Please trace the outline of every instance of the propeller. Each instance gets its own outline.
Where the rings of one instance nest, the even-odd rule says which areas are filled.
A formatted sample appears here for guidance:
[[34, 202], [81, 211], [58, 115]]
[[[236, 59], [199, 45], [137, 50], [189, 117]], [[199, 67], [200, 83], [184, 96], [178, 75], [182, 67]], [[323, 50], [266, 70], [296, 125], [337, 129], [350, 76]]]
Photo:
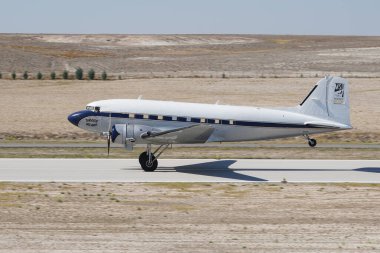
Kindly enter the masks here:
[[110, 148], [111, 134], [112, 134], [111, 131], [111, 112], [109, 115], [109, 124], [107, 138], [107, 146], [108, 158], [110, 153]]

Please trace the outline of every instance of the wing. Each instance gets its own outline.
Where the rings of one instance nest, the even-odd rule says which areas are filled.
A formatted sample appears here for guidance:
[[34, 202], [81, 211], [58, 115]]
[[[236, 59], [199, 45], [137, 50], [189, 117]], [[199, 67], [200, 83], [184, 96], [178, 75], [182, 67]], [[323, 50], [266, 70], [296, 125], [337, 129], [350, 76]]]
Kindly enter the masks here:
[[195, 143], [205, 143], [211, 135], [214, 130], [213, 126], [201, 124], [203, 125], [194, 125], [178, 128], [171, 129], [163, 131], [157, 131], [147, 132], [141, 135], [141, 138], [146, 140], [150, 143], [161, 144], [165, 143], [175, 144], [184, 143], [188, 144]]

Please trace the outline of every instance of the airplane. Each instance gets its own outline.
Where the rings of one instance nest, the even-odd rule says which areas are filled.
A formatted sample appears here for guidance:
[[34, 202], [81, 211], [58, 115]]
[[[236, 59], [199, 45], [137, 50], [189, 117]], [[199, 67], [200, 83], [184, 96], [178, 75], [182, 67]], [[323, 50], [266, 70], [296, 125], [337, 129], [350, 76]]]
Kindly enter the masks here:
[[[310, 147], [316, 147], [317, 141], [308, 136], [313, 134], [352, 129], [350, 118], [348, 81], [342, 78], [326, 76], [318, 82], [306, 97], [298, 106], [283, 108], [266, 108], [243, 106], [236, 106], [216, 104], [207, 104], [180, 102], [147, 100], [143, 99], [114, 99], [97, 101], [87, 104], [86, 109], [70, 114], [67, 119], [74, 125], [88, 131], [98, 133], [107, 137], [108, 155], [110, 150], [110, 142], [123, 144], [127, 150], [132, 150], [135, 144], [146, 144], [146, 150], [139, 155], [139, 162], [143, 170], [148, 172], [156, 170], [158, 166], [158, 159], [165, 150], [172, 144], [188, 144], [212, 142], [234, 142], [263, 140], [296, 136], [304, 136]], [[152, 145], [159, 145], [153, 152]]]

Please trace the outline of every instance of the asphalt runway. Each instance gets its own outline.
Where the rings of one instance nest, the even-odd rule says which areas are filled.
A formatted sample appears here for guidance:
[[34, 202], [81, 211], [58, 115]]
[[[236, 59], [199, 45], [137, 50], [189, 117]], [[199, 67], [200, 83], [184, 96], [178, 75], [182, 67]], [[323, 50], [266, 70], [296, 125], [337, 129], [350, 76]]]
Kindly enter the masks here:
[[380, 160], [303, 160], [237, 159], [223, 160], [201, 159], [165, 159], [159, 160], [159, 168], [154, 172], [144, 172], [136, 159], [0, 159], [0, 181], [27, 182], [280, 182], [285, 178], [287, 182], [347, 182], [380, 183]]

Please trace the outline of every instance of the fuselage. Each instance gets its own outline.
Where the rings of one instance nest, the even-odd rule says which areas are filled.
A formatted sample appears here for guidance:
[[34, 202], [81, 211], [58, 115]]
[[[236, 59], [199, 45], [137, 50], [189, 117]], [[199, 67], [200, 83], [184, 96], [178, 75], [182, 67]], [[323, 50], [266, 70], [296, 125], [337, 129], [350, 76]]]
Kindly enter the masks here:
[[[303, 114], [297, 111], [297, 107], [291, 108], [266, 108], [242, 106], [236, 106], [212, 104], [186, 103], [182, 102], [160, 101], [137, 99], [112, 99], [93, 102], [87, 105], [85, 110], [73, 113], [68, 118], [70, 122], [79, 127], [89, 131], [101, 133], [107, 132], [112, 125], [119, 124], [132, 124], [153, 127], [162, 130], [201, 124], [211, 125], [215, 129], [207, 141], [210, 142], [221, 142], [242, 141], [259, 140], [288, 137], [348, 129], [350, 127], [340, 123]], [[149, 141], [140, 140], [141, 144]]]

